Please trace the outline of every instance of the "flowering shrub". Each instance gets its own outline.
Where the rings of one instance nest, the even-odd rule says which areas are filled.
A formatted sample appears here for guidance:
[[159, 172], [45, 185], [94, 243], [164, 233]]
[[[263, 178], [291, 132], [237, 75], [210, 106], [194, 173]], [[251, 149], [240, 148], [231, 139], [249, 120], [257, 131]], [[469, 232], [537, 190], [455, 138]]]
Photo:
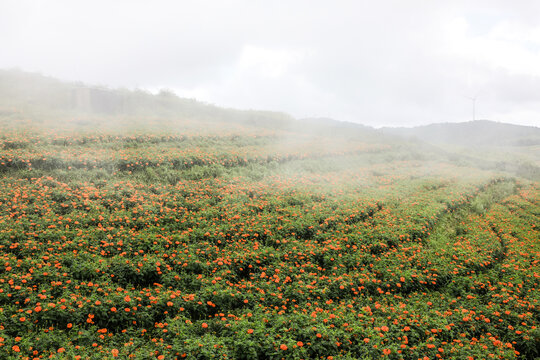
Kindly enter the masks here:
[[273, 147], [277, 134], [202, 135], [12, 133], [5, 136], [0, 159], [0, 351], [7, 358], [185, 358], [208, 359], [224, 357], [239, 359], [378, 358], [400, 359], [531, 358], [538, 356], [538, 284], [539, 272], [538, 185], [443, 161], [414, 160], [414, 153], [397, 155], [392, 144], [321, 138], [325, 145], [298, 134], [298, 141]]

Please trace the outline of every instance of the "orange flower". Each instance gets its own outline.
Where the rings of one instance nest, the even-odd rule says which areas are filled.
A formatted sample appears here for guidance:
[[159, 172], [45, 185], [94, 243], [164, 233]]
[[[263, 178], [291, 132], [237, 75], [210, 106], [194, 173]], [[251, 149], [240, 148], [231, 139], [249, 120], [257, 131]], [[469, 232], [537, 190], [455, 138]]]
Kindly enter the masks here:
[[281, 350], [286, 351], [288, 349], [287, 345], [283, 344], [281, 344], [280, 347]]
[[249, 334], [251, 334], [255, 331], [252, 329], [248, 329], [247, 332]]
[[19, 346], [15, 345], [13, 347], [12, 345], [12, 350], [15, 352], [20, 352], [20, 350]]
[[63, 353], [65, 350], [66, 349], [62, 347], [58, 349], [57, 352], [58, 353]]
[[304, 345], [302, 341], [298, 341], [297, 344], [298, 347], [303, 347], [303, 345]]
[[204, 328], [208, 328], [208, 324], [206, 323], [202, 323], [202, 327]]

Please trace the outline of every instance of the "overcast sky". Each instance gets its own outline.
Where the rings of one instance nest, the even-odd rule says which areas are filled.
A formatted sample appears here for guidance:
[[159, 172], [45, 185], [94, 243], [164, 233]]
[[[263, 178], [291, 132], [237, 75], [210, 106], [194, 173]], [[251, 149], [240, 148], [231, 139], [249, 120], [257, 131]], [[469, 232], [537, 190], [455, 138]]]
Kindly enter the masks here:
[[386, 1], [247, 0], [147, 1], [41, 1], [1, 0], [0, 5], [0, 69], [17, 68], [67, 80], [117, 87], [140, 88], [155, 92], [162, 88], [171, 89], [179, 95], [226, 107], [285, 111], [296, 117], [325, 117], [377, 126], [407, 126], [439, 122], [472, 120], [472, 102], [468, 97], [476, 97], [476, 118], [521, 124], [540, 126], [540, 1], [529, 0], [503, 1], [432, 1], [428, 0]]

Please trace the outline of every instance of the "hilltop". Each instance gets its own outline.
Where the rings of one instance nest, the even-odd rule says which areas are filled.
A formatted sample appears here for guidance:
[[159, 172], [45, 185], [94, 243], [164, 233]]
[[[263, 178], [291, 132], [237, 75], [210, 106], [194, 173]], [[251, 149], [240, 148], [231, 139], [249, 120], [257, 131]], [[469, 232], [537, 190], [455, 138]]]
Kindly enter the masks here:
[[147, 129], [155, 127], [161, 129], [168, 126], [172, 127], [180, 122], [214, 123], [218, 122], [266, 128], [285, 128], [293, 118], [284, 113], [268, 111], [240, 110], [220, 107], [192, 99], [179, 97], [169, 90], [162, 90], [157, 94], [138, 89], [113, 89], [103, 86], [89, 85], [78, 82], [67, 82], [43, 75], [15, 70], [0, 70], [0, 114], [4, 117], [9, 116], [18, 117], [21, 112], [25, 117], [53, 124], [64, 123], [66, 119], [73, 126], [92, 128], [96, 122], [103, 123], [103, 119], [107, 119], [106, 124], [119, 123], [123, 119], [129, 119], [133, 127], [142, 126]]

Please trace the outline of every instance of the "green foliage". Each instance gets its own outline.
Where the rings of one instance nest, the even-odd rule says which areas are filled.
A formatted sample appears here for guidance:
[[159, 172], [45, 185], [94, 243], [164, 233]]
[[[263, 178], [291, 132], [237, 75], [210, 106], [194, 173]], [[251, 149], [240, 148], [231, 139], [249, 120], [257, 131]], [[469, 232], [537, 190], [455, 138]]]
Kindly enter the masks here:
[[[327, 129], [334, 137], [325, 136], [323, 128], [268, 132], [256, 123], [227, 132], [225, 123], [197, 124], [196, 131], [146, 129], [123, 134], [113, 127], [123, 123], [120, 119], [99, 131], [44, 131], [19, 124], [18, 130], [2, 133], [0, 160], [0, 349], [3, 358], [143, 359], [166, 358], [211, 359], [225, 357], [236, 359], [362, 359], [475, 358], [532, 359], [538, 356], [539, 249], [539, 184], [451, 160], [432, 149], [385, 142], [366, 133], [357, 139], [351, 129]], [[163, 103], [179, 101], [165, 92], [158, 99]]]

